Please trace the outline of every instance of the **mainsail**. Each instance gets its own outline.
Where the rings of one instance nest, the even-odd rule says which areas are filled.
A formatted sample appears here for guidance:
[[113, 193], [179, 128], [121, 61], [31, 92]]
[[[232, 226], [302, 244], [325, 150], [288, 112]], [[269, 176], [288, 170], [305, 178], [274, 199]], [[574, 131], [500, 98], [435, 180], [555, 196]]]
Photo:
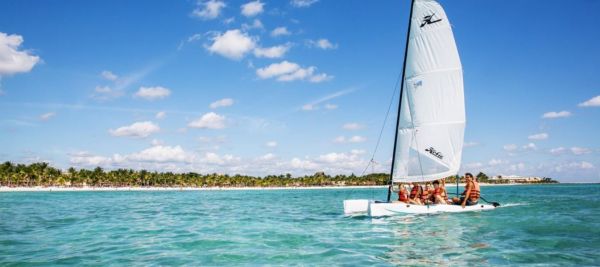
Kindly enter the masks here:
[[394, 182], [421, 182], [433, 180], [457, 174], [461, 163], [465, 123], [465, 113], [462, 68], [450, 23], [442, 7], [435, 0], [414, 0], [405, 63], [403, 86], [401, 98], [394, 163], [392, 178]]

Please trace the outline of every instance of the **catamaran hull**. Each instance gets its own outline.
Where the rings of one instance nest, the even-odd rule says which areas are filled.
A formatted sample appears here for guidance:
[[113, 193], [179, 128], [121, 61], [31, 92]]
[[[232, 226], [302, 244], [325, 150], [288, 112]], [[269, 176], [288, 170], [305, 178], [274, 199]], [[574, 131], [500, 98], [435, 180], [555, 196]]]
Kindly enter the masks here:
[[379, 203], [372, 200], [360, 199], [354, 200], [344, 200], [344, 213], [347, 215], [367, 215], [373, 217], [378, 217], [405, 214], [428, 214], [449, 212], [451, 213], [490, 210], [495, 209], [495, 207], [491, 205], [483, 204], [462, 207], [459, 205], [415, 205], [398, 202], [394, 203]]

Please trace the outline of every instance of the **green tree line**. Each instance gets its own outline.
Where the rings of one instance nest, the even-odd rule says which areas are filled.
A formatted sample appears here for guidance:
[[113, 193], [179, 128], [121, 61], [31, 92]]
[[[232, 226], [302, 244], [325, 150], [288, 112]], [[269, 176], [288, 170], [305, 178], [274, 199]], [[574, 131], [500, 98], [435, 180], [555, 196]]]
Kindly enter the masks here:
[[[374, 173], [361, 176], [352, 175], [339, 175], [331, 176], [322, 172], [293, 178], [291, 174], [275, 175], [270, 175], [263, 177], [258, 177], [238, 174], [232, 175], [212, 173], [208, 174], [201, 174], [193, 172], [183, 173], [161, 172], [142, 170], [125, 169], [107, 170], [97, 167], [92, 170], [86, 169], [76, 169], [72, 167], [65, 171], [55, 168], [44, 162], [33, 163], [28, 165], [5, 162], [0, 165], [0, 186], [17, 187], [42, 186], [60, 186], [81, 187], [85, 186], [108, 187], [229, 187], [282, 187], [305, 186], [363, 186], [384, 185], [388, 184], [389, 174], [385, 173]], [[477, 177], [480, 182], [495, 183], [508, 183], [508, 181], [498, 180], [490, 180], [486, 174], [480, 172]], [[446, 184], [456, 183], [457, 179], [464, 183], [464, 177], [452, 176], [446, 178]], [[551, 183], [556, 181], [545, 177], [541, 182]]]

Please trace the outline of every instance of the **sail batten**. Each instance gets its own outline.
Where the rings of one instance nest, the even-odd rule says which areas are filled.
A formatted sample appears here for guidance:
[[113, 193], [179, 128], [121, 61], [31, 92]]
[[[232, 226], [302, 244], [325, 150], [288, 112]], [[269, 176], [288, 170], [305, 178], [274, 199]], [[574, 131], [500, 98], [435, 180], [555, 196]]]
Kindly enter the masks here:
[[464, 99], [462, 68], [451, 26], [443, 9], [435, 0], [414, 0], [409, 33], [404, 74], [397, 133], [392, 178], [394, 182], [429, 181], [457, 174], [461, 162], [465, 125], [466, 121]]

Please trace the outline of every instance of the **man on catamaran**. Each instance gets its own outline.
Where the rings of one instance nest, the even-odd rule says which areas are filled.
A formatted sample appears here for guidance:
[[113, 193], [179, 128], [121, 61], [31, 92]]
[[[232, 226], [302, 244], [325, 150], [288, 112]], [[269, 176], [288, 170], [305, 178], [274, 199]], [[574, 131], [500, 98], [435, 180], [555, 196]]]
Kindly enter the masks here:
[[465, 175], [466, 183], [464, 192], [462, 193], [462, 197], [459, 199], [455, 197], [453, 200], [454, 204], [460, 204], [463, 208], [467, 205], [470, 206], [478, 204], [478, 201], [480, 197], [480, 187], [477, 181], [473, 177], [472, 173], [466, 173]]

